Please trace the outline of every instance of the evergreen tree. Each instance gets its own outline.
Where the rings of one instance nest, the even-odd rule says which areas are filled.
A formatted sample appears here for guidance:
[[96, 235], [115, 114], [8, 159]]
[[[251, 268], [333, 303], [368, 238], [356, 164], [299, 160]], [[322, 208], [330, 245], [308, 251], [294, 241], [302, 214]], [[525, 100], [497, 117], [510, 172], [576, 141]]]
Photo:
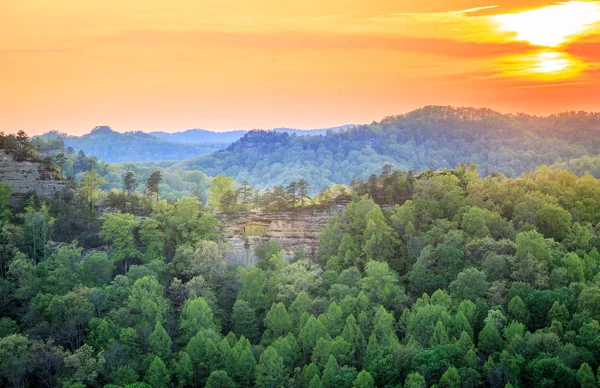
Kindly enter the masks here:
[[285, 369], [282, 358], [278, 354], [276, 350], [272, 346], [268, 346], [261, 355], [259, 362], [256, 369], [256, 386], [260, 388], [277, 388], [284, 384], [285, 378]]
[[245, 337], [252, 342], [256, 341], [258, 337], [258, 331], [255, 312], [245, 300], [238, 299], [234, 304], [231, 319], [233, 323], [235, 334]]
[[161, 357], [156, 356], [150, 365], [146, 374], [145, 380], [151, 387], [156, 388], [163, 388], [168, 386], [170, 381], [170, 373], [164, 363], [160, 358]]

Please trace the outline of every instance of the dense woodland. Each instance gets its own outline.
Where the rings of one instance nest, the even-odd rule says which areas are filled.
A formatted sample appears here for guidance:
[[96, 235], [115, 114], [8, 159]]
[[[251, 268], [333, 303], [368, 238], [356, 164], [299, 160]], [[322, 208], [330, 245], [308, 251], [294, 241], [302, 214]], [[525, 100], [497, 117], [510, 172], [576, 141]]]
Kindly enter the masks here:
[[[63, 146], [77, 151], [81, 151], [90, 156], [94, 156], [109, 163], [136, 162], [176, 161], [191, 158], [223, 149], [243, 137], [246, 131], [213, 132], [199, 129], [195, 129], [174, 133], [158, 132], [146, 133], [139, 131], [119, 133], [106, 126], [100, 126], [95, 128], [87, 134], [80, 136], [75, 136], [53, 131], [47, 133], [36, 138], [43, 141], [53, 141], [60, 140]], [[330, 131], [339, 131], [353, 126], [343, 126], [328, 129], [298, 130], [287, 128], [278, 128], [271, 130], [275, 133], [283, 133], [299, 135], [322, 135]]]
[[200, 170], [211, 176], [224, 173], [239, 182], [246, 180], [251, 184], [263, 188], [289, 184], [302, 178], [307, 179], [316, 191], [325, 186], [348, 182], [359, 177], [367, 180], [369, 175], [379, 172], [385, 164], [391, 164], [398, 169], [420, 172], [430, 169], [454, 168], [459, 163], [476, 163], [484, 176], [499, 171], [510, 177], [515, 177], [544, 164], [564, 163], [584, 155], [600, 155], [600, 113], [571, 112], [545, 117], [524, 115], [504, 115], [488, 109], [433, 107], [420, 109], [403, 115], [390, 117], [378, 122], [320, 136], [303, 137], [263, 131], [251, 131], [240, 140], [224, 150], [174, 164], [176, 168]]
[[[596, 387], [600, 355], [600, 181], [588, 174], [581, 177], [565, 170], [542, 167], [513, 179], [497, 173], [481, 178], [475, 165], [460, 165], [454, 169], [416, 173], [384, 168], [379, 175], [354, 180], [342, 197], [347, 204], [341, 213], [331, 216], [321, 234], [315, 259], [300, 252], [288, 263], [276, 242], [266, 243], [259, 251], [261, 260], [256, 268], [227, 265], [227, 249], [214, 209], [233, 204], [232, 212], [240, 209], [241, 186], [222, 174], [211, 187], [208, 205], [194, 196], [169, 201], [160, 197], [161, 171], [154, 171], [146, 181], [144, 194], [136, 190], [135, 174], [125, 175], [123, 191], [102, 192], [102, 177], [93, 169], [86, 171], [69, 197], [44, 201], [31, 197], [22, 209], [9, 208], [10, 187], [0, 182], [0, 385], [19, 387], [336, 387], [518, 387]], [[285, 186], [285, 206], [292, 209], [322, 203], [318, 196], [300, 198], [298, 187], [310, 182], [295, 181], [295, 190]], [[107, 205], [121, 202], [118, 210]]]

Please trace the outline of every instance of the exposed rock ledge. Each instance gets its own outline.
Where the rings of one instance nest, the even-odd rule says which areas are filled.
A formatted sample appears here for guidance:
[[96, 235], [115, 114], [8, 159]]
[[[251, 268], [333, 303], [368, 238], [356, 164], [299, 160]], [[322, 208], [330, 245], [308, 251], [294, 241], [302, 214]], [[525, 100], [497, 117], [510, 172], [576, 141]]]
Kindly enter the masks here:
[[329, 216], [339, 213], [345, 206], [338, 205], [328, 210], [319, 210], [273, 213], [257, 211], [239, 212], [234, 214], [228, 213], [221, 213], [217, 214], [223, 223], [223, 227], [225, 231], [225, 241], [229, 242], [232, 249], [227, 258], [230, 264], [255, 265], [259, 260], [256, 254], [256, 249], [266, 241], [275, 241], [281, 245], [285, 252], [285, 256], [288, 260], [294, 257], [295, 252], [302, 251], [314, 259], [318, 246], [318, 235], [325, 226]]
[[24, 197], [31, 193], [35, 193], [38, 197], [48, 199], [52, 198], [57, 193], [62, 194], [68, 191], [68, 186], [66, 181], [53, 179], [48, 179], [43, 167], [41, 163], [29, 161], [15, 161], [13, 157], [4, 150], [0, 149], [0, 181], [9, 184], [13, 189], [13, 193], [11, 197], [11, 205], [16, 206], [21, 205]]

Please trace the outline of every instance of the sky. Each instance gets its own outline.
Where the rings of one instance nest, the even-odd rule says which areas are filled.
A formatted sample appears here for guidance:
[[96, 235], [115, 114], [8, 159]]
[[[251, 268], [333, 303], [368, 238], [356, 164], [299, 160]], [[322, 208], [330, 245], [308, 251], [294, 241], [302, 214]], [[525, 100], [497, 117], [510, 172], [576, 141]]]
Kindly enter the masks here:
[[524, 112], [542, 115], [569, 110], [600, 111], [600, 2], [571, 1], [562, 3], [540, 0], [177, 0], [114, 0], [92, 1], [70, 0], [0, 0], [0, 131], [11, 133], [22, 129], [31, 135], [53, 130], [80, 135], [101, 124], [119, 131], [174, 131], [196, 128], [219, 130], [285, 127], [305, 129], [367, 123], [429, 105], [489, 107], [504, 112]]

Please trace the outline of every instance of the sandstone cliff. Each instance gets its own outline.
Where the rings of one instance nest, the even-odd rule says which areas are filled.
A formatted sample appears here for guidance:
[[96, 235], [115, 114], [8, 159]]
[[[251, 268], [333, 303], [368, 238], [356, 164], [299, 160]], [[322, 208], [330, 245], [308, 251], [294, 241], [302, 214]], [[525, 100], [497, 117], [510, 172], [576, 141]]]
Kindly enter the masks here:
[[233, 214], [219, 213], [218, 217], [222, 220], [225, 234], [225, 239], [230, 245], [232, 249], [227, 258], [230, 264], [256, 265], [258, 258], [255, 250], [266, 241], [275, 241], [281, 245], [285, 252], [285, 256], [288, 260], [293, 257], [295, 252], [302, 251], [314, 259], [318, 245], [318, 235], [325, 226], [328, 217], [341, 211], [344, 207], [340, 205], [329, 210], [323, 211], [314, 210], [308, 211], [272, 213], [257, 211], [240, 212]]
[[13, 157], [4, 150], [0, 149], [0, 181], [9, 184], [13, 189], [13, 193], [11, 199], [11, 205], [16, 206], [21, 204], [24, 197], [31, 193], [35, 193], [38, 197], [48, 199], [52, 198], [57, 193], [62, 194], [69, 190], [66, 181], [53, 179], [49, 177], [41, 163], [30, 161], [16, 161]]

